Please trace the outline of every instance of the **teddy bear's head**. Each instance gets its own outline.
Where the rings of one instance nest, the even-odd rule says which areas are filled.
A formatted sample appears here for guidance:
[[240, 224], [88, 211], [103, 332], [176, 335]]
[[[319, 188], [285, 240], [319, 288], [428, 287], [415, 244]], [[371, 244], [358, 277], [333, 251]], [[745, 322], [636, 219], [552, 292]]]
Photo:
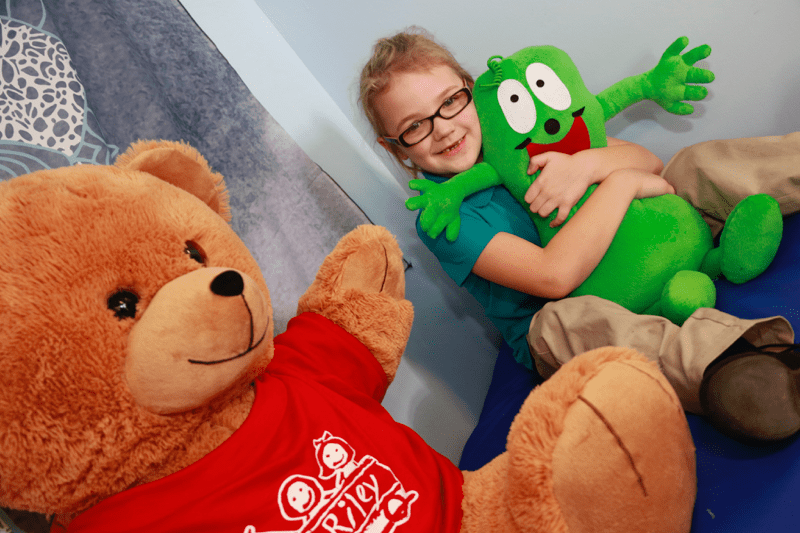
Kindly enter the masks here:
[[77, 513], [110, 495], [185, 467], [221, 443], [240, 425], [252, 402], [251, 381], [273, 356], [272, 310], [266, 285], [254, 259], [227, 223], [228, 205], [222, 179], [193, 148], [174, 142], [139, 142], [118, 159], [115, 166], [77, 166], [38, 172], [0, 183], [0, 505], [40, 512]]

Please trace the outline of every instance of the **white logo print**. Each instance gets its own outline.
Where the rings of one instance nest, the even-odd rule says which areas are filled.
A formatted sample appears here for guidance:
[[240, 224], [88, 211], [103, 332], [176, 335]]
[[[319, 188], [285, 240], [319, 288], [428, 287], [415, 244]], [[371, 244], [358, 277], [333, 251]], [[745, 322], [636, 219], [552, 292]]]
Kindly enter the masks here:
[[[299, 528], [287, 531], [266, 533], [391, 533], [410, 519], [410, 507], [418, 497], [417, 491], [406, 491], [391, 469], [367, 454], [356, 462], [355, 451], [346, 441], [325, 431], [322, 437], [313, 441], [316, 453], [316, 459], [320, 470], [318, 478], [298, 474], [287, 477], [279, 488], [278, 500], [281, 513], [286, 520], [303, 522]], [[245, 527], [244, 533], [258, 533], [253, 525]], [[324, 489], [322, 480], [329, 486], [333, 482], [332, 488]]]

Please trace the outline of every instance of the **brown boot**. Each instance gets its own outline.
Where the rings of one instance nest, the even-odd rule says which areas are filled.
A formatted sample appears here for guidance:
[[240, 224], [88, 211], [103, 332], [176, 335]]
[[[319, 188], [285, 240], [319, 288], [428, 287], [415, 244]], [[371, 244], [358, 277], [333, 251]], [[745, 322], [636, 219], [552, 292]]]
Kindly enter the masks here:
[[726, 435], [742, 442], [782, 440], [800, 431], [800, 344], [779, 344], [756, 347], [741, 338], [706, 369], [700, 390], [700, 401], [705, 413], [714, 427]]

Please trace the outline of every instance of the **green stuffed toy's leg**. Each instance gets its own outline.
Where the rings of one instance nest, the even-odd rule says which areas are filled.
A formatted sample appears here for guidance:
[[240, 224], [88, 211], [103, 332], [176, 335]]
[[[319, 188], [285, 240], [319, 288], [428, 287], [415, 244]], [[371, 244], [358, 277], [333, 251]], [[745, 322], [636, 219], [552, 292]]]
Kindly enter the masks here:
[[697, 309], [703, 307], [714, 307], [716, 302], [716, 289], [711, 278], [706, 273], [684, 270], [676, 273], [665, 285], [659, 300], [644, 313], [663, 316], [679, 326]]
[[781, 240], [783, 228], [783, 221], [777, 201], [769, 195], [759, 194], [746, 197], [738, 203], [727, 219], [720, 238], [720, 246], [708, 252], [700, 269], [714, 279], [720, 274], [733, 283], [741, 284], [754, 278], [765, 271], [774, 258]]

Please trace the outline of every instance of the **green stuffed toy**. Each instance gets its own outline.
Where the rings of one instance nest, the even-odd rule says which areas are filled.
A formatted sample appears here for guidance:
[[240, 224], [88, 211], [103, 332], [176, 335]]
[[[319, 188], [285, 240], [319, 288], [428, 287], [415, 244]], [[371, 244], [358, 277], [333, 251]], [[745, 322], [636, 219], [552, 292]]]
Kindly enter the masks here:
[[[473, 91], [483, 137], [483, 162], [439, 185], [429, 180], [411, 180], [410, 187], [423, 193], [405, 203], [409, 209], [422, 209], [420, 227], [434, 239], [445, 229], [447, 240], [455, 241], [460, 228], [459, 207], [465, 197], [492, 186], [504, 185], [529, 213], [545, 246], [561, 227], [549, 227], [557, 212], [545, 219], [530, 211], [523, 197], [539, 173], [527, 175], [530, 157], [550, 150], [572, 154], [585, 149], [606, 146], [605, 122], [623, 109], [643, 99], [651, 99], [673, 114], [690, 114], [694, 108], [682, 100], [701, 100], [708, 93], [704, 87], [686, 84], [712, 82], [713, 72], [692, 66], [711, 53], [707, 44], [681, 55], [689, 40], [682, 36], [667, 49], [655, 69], [620, 81], [596, 96], [589, 92], [568, 54], [552, 46], [528, 47], [506, 58], [495, 56], [488, 61], [489, 70], [477, 78]], [[767, 195], [753, 195], [738, 203], [728, 219], [717, 248], [706, 223], [689, 203], [674, 194], [650, 198], [633, 200], [607, 252], [595, 270], [570, 296], [592, 294], [615, 302], [636, 313], [662, 315], [680, 325], [697, 308], [715, 306], [716, 294], [712, 279], [721, 274], [734, 283], [743, 283], [763, 272], [775, 256], [782, 234], [782, 219], [777, 202]], [[593, 184], [568, 215], [572, 216], [598, 186]]]

